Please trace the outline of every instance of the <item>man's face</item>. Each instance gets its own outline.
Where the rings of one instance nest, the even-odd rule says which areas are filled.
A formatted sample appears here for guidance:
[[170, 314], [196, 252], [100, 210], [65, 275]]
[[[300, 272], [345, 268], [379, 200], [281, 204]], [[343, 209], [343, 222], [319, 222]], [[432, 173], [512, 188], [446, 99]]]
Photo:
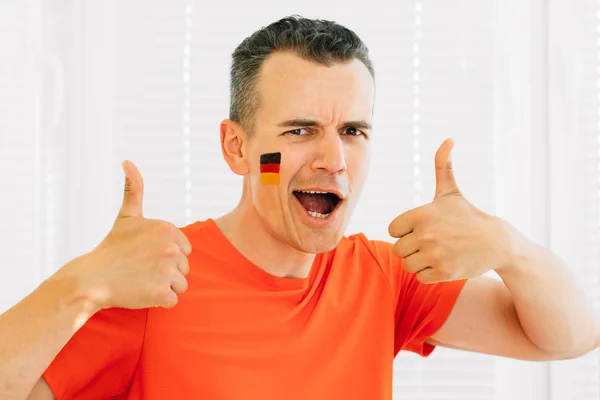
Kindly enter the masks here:
[[[364, 64], [358, 60], [328, 67], [302, 59], [290, 52], [280, 52], [271, 55], [263, 64], [257, 88], [260, 99], [260, 106], [255, 116], [254, 136], [244, 143], [244, 155], [250, 168], [249, 179], [253, 204], [260, 218], [269, 231], [280, 240], [301, 251], [312, 253], [325, 252], [335, 247], [343, 235], [350, 216], [354, 209], [366, 177], [369, 163], [369, 139], [371, 132], [374, 86], [373, 79]], [[260, 182], [260, 154], [281, 152], [280, 183], [276, 187]]]

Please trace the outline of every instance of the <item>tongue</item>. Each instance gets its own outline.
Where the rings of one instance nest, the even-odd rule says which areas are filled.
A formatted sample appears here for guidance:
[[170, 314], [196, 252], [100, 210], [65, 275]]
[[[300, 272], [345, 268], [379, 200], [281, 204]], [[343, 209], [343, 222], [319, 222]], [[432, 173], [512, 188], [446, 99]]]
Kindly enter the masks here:
[[326, 214], [331, 211], [332, 205], [331, 200], [328, 195], [322, 194], [313, 194], [298, 192], [294, 192], [299, 201], [307, 210], [323, 214]]

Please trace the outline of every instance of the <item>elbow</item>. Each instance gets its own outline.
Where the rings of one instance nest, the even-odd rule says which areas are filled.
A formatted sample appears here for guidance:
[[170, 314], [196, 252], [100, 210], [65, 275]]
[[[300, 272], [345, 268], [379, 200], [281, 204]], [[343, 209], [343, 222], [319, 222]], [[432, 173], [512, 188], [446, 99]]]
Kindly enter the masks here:
[[532, 341], [530, 342], [539, 349], [538, 350], [544, 361], [553, 361], [570, 360], [579, 358], [599, 348], [600, 348], [600, 330], [594, 329], [590, 330], [576, 332], [572, 330], [570, 335], [563, 334], [560, 346], [544, 347], [537, 345]]
[[549, 358], [552, 360], [572, 360], [584, 356], [597, 349], [600, 348], [600, 333], [593, 340], [578, 346], [573, 346], [567, 351], [559, 352], [555, 352], [551, 354]]

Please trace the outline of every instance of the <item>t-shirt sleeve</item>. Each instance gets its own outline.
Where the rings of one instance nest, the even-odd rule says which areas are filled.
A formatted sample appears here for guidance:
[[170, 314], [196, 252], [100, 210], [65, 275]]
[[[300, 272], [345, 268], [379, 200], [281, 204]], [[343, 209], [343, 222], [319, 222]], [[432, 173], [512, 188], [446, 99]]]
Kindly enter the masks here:
[[117, 308], [112, 308], [99, 311], [83, 325], [57, 355], [43, 375], [54, 394], [57, 400], [68, 399], [105, 399], [121, 395], [127, 392], [139, 359], [144, 335], [148, 309], [132, 310]]
[[391, 286], [393, 295], [396, 302], [395, 313], [395, 334], [394, 355], [404, 349], [418, 354], [424, 357], [429, 356], [436, 347], [426, 342], [432, 336], [443, 326], [449, 316], [464, 285], [466, 280], [428, 284], [422, 284], [416, 278], [416, 274], [405, 271], [402, 265], [402, 258], [393, 255], [393, 244], [380, 241], [371, 241], [371, 244], [384, 272], [387, 276]]

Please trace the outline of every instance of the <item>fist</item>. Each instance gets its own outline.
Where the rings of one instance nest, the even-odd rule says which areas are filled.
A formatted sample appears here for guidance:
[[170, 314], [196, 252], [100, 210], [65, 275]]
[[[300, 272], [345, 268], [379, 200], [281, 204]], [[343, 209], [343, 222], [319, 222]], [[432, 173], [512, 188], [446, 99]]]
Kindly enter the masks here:
[[99, 309], [114, 307], [133, 309], [156, 307], [170, 308], [177, 304], [179, 295], [187, 290], [187, 282], [185, 277], [189, 272], [188, 256], [191, 252], [191, 244], [185, 235], [173, 224], [163, 221], [144, 218], [142, 213], [143, 181], [140, 173], [132, 163], [126, 161], [122, 164], [125, 172], [125, 186], [122, 206], [111, 230], [106, 237], [94, 250], [82, 257], [75, 272], [85, 288], [86, 294]]
[[436, 179], [436, 191], [434, 200], [430, 203], [404, 213], [393, 220], [389, 227], [389, 232], [392, 237], [398, 238], [394, 245], [394, 255], [403, 258], [403, 267], [407, 272], [416, 273], [416, 277], [422, 284], [473, 278], [481, 275], [490, 270], [502, 267], [508, 263], [514, 251], [517, 236], [510, 226], [501, 220], [477, 209], [463, 196], [455, 181], [450, 156], [453, 145], [452, 140], [446, 140], [437, 151], [435, 159]]

